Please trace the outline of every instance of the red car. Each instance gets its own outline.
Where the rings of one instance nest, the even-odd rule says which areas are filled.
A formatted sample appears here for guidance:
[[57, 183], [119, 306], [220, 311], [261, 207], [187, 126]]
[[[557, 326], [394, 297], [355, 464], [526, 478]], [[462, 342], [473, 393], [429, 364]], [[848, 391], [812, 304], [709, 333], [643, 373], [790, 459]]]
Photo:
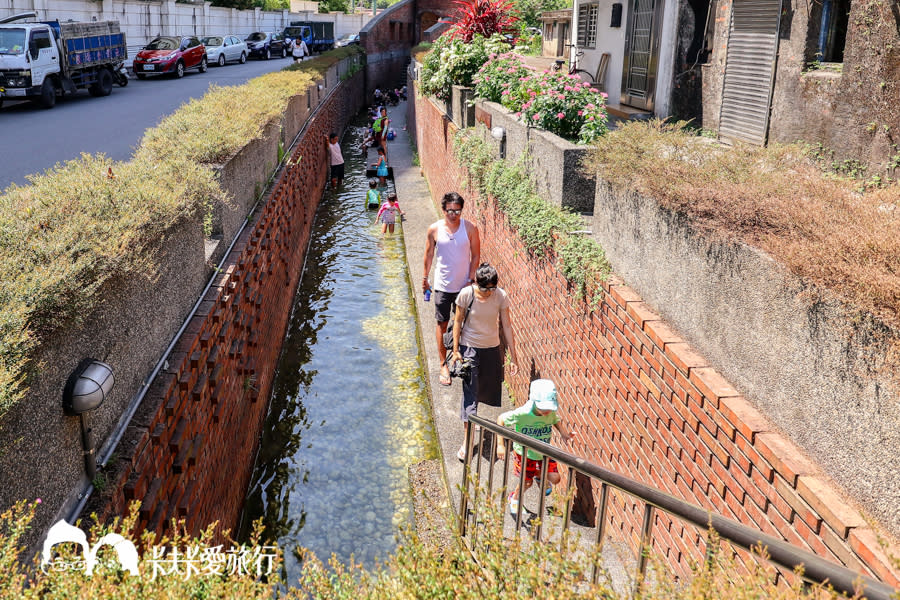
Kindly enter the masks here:
[[133, 70], [138, 79], [143, 79], [149, 74], [172, 74], [178, 78], [182, 77], [187, 69], [196, 68], [202, 73], [207, 71], [207, 64], [206, 49], [197, 37], [189, 36], [182, 37], [159, 37], [150, 42], [145, 48], [138, 52], [133, 61]]

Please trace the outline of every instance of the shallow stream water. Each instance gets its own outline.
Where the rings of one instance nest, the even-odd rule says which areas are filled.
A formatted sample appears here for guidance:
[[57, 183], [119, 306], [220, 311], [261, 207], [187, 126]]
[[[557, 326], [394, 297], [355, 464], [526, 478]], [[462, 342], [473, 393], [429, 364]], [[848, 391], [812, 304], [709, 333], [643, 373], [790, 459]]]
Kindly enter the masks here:
[[395, 550], [398, 530], [411, 522], [412, 510], [407, 467], [437, 453], [426, 388], [424, 364], [419, 351], [413, 302], [409, 295], [408, 274], [400, 221], [393, 235], [382, 236], [380, 224], [374, 224], [375, 212], [363, 208], [367, 184], [364, 158], [360, 148], [364, 121], [358, 120], [349, 126], [342, 143], [346, 172], [343, 188], [325, 192], [316, 214], [310, 246], [273, 385], [272, 397], [243, 519], [242, 536], [246, 536], [249, 523], [262, 517], [267, 539], [276, 541], [284, 552], [287, 584], [296, 582], [300, 566], [295, 549], [304, 546], [326, 561], [332, 553], [345, 562], [351, 557], [369, 567]]

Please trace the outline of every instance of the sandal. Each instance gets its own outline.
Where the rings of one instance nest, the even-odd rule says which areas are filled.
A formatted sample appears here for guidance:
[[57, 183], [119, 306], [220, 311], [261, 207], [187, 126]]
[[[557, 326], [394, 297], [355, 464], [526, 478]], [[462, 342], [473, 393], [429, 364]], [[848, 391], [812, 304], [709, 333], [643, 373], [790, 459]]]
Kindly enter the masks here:
[[439, 377], [439, 381], [440, 385], [446, 386], [450, 386], [452, 382], [451, 379], [450, 375], [448, 374], [441, 373]]

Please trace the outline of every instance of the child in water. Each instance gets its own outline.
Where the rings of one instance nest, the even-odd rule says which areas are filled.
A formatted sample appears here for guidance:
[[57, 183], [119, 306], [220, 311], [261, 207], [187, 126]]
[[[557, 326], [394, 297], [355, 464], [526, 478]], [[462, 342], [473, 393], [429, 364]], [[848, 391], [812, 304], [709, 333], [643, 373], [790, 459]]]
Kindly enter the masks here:
[[386, 201], [380, 208], [376, 217], [376, 221], [380, 218], [382, 222], [382, 234], [389, 230], [393, 235], [396, 219], [396, 215], [398, 212], [401, 216], [405, 213], [399, 207], [397, 195], [391, 192], [387, 197]]
[[365, 203], [367, 209], [377, 209], [381, 203], [381, 197], [377, 188], [378, 182], [374, 179], [369, 179], [369, 190], [367, 191]]
[[385, 151], [382, 147], [377, 147], [379, 161], [371, 166], [376, 167], [376, 174], [379, 179], [379, 186], [383, 188], [386, 187], [386, 179], [388, 175], [388, 170]]

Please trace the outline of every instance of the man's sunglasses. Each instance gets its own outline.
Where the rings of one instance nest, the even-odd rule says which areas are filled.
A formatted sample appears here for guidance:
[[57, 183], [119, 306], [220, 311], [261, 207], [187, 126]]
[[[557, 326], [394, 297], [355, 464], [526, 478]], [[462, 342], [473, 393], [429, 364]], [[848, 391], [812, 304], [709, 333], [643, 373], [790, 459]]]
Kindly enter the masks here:
[[485, 287], [480, 285], [476, 285], [478, 289], [483, 292], [493, 291], [497, 288], [496, 284], [495, 286], [491, 286]]
[[462, 211], [462, 209], [448, 209], [444, 211], [448, 214], [456, 215], [460, 215]]

